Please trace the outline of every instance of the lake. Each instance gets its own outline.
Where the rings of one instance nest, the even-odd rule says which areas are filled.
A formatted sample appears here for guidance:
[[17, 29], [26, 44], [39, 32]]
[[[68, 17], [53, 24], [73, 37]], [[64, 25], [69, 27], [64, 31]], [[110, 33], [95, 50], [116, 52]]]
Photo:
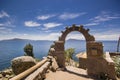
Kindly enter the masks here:
[[[33, 46], [33, 50], [35, 51], [33, 51], [36, 58], [42, 59], [42, 57], [47, 56], [48, 52], [48, 51], [50, 47], [53, 43], [53, 41], [35, 40], [37, 41], [33, 40], [27, 40], [17, 39], [13, 39], [11, 40], [4, 40], [0, 41], [0, 70], [2, 70], [6, 68], [10, 67], [11, 61], [14, 58], [19, 56], [23, 56], [24, 54], [24, 49], [23, 51], [24, 46], [28, 43], [31, 43]], [[69, 39], [71, 40], [67, 40], [65, 44], [65, 49], [70, 48], [75, 48], [75, 54], [73, 55], [73, 59], [77, 60], [77, 58], [75, 56], [77, 53], [86, 51], [86, 42], [82, 40], [77, 40]], [[117, 41], [101, 41], [99, 42], [103, 42], [104, 46], [104, 51], [115, 52], [117, 47]]]

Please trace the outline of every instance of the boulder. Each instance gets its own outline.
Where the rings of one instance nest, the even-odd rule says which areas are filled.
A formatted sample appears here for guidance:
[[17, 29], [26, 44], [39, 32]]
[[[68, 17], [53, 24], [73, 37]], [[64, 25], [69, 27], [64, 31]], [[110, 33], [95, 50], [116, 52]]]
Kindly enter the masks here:
[[14, 73], [15, 74], [17, 75], [18, 74], [28, 69], [36, 64], [36, 63], [35, 59], [29, 56], [22, 56], [20, 57], [14, 58], [11, 62], [11, 66]]

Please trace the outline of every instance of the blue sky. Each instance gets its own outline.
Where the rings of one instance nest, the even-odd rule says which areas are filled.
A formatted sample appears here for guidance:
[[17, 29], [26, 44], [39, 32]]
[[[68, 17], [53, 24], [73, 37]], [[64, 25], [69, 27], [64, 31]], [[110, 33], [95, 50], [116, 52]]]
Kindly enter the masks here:
[[[57, 40], [60, 35], [61, 35], [61, 32], [63, 29], [64, 31], [66, 26], [70, 26], [73, 24], [79, 25], [83, 24], [86, 29], [89, 28], [90, 30], [90, 34], [94, 35], [97, 41], [98, 40], [117, 40], [120, 35], [120, 0], [0, 0], [0, 40], [6, 39], [17, 38], [27, 39], [40, 40]], [[80, 39], [84, 39], [84, 38], [81, 33], [75, 32], [71, 32], [67, 37], [67, 39], [71, 38]]]

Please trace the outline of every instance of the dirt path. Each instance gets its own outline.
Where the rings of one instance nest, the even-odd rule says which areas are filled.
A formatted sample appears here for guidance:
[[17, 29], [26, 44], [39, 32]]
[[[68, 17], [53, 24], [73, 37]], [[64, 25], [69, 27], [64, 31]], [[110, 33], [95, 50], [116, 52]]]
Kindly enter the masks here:
[[46, 75], [46, 79], [44, 80], [96, 80], [91, 78], [87, 75], [86, 70], [78, 68], [77, 68], [70, 66], [65, 67], [67, 68], [67, 71], [61, 71], [51, 72], [51, 71]]

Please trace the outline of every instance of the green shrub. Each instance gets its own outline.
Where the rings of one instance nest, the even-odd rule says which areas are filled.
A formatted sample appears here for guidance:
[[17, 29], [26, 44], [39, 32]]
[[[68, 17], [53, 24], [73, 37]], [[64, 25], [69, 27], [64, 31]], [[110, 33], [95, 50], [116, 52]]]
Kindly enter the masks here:
[[66, 50], [65, 51], [65, 58], [68, 63], [70, 60], [70, 59], [74, 59], [72, 57], [75, 52], [75, 49], [74, 48], [70, 48]]
[[24, 50], [25, 54], [23, 55], [34, 57], [33, 50], [33, 46], [29, 43], [30, 44], [26, 44], [26, 47], [25, 45]]

